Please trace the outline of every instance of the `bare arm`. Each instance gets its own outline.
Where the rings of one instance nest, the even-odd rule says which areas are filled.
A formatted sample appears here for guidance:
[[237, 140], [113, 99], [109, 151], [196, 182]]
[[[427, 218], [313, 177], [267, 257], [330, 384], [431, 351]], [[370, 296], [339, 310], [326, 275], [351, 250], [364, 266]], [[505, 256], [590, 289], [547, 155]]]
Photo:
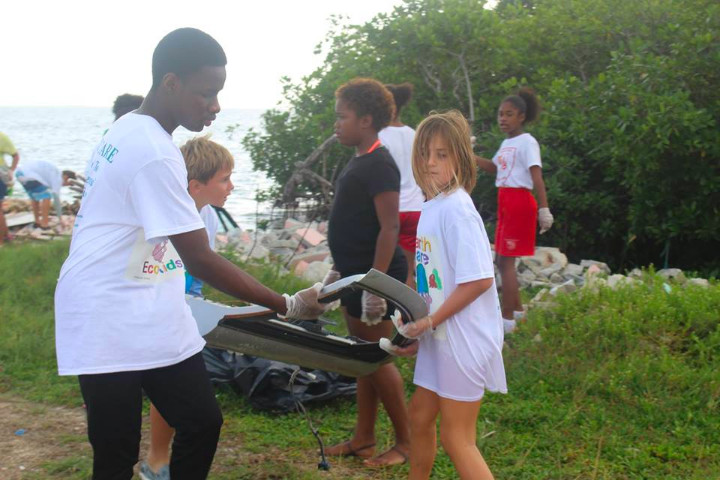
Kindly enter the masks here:
[[491, 174], [495, 174], [497, 171], [497, 166], [490, 160], [486, 158], [482, 157], [476, 155], [475, 158], [477, 166], [484, 171]]
[[204, 281], [221, 291], [235, 297], [249, 302], [267, 307], [283, 315], [287, 313], [286, 299], [281, 295], [266, 287], [251, 276], [212, 250], [209, 245], [206, 229], [199, 229], [193, 231], [171, 236], [170, 240], [178, 252], [187, 270], [191, 275]]
[[432, 314], [433, 326], [436, 327], [466, 307], [493, 286], [494, 278], [487, 278], [460, 284], [446, 300], [441, 305], [436, 312]]
[[16, 153], [12, 155], [12, 163], [10, 169], [10, 170], [14, 172], [16, 169], [20, 159], [19, 153], [16, 152]]
[[389, 191], [376, 195], [373, 200], [376, 212], [380, 225], [380, 231], [377, 238], [373, 264], [373, 268], [383, 272], [387, 272], [394, 254], [397, 243], [399, 230], [399, 192]]
[[530, 166], [530, 171], [533, 183], [534, 189], [538, 198], [538, 204], [539, 208], [548, 208], [548, 203], [545, 185], [542, 175], [542, 168], [536, 165], [531, 167]]

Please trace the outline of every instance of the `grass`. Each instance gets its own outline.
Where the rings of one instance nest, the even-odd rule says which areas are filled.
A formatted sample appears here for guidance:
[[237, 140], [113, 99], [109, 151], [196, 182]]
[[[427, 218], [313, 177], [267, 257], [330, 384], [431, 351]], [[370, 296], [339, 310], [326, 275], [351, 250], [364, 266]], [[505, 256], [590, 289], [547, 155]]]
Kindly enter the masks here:
[[[662, 280], [648, 272], [642, 285], [558, 297], [556, 306], [547, 310], [531, 310], [528, 322], [507, 339], [504, 354], [510, 394], [487, 394], [478, 421], [478, 445], [498, 479], [720, 479], [720, 285], [714, 281], [710, 288], [674, 285], [669, 294], [663, 287]], [[29, 244], [0, 248], [0, 387], [0, 392], [49, 405], [78, 406], [81, 402], [75, 377], [57, 377], [55, 359], [52, 305], [55, 281], [67, 250], [67, 241], [44, 244]], [[252, 410], [247, 401], [226, 388], [216, 392], [226, 420], [211, 479], [406, 478], [407, 467], [370, 474], [352, 461], [331, 459], [332, 471], [323, 474], [314, 469], [317, 447], [303, 417], [295, 414], [279, 415]], [[354, 423], [355, 409], [353, 400], [342, 400], [308, 409], [327, 445], [349, 437]], [[71, 458], [47, 459], [44, 478], [87, 478], [90, 466], [89, 456], [79, 454]], [[281, 274], [276, 266], [264, 265], [248, 268], [267, 285], [280, 291], [291, 291], [305, 285], [299, 280]], [[432, 478], [457, 478], [446, 454], [439, 452]], [[389, 446], [393, 440], [387, 416], [381, 414], [378, 425], [379, 446]], [[398, 363], [411, 393], [412, 361], [402, 360]]]

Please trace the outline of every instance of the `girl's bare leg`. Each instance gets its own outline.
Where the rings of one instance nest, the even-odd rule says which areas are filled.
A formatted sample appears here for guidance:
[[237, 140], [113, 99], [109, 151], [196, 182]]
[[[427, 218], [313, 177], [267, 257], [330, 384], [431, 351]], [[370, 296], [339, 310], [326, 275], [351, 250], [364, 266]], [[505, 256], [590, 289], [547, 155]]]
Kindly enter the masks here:
[[402, 249], [403, 253], [405, 256], [408, 266], [408, 274], [407, 278], [406, 283], [411, 289], [416, 290], [415, 271], [415, 252], [409, 251]]
[[481, 402], [462, 402], [439, 397], [441, 421], [440, 419], [440, 436], [443, 447], [451, 459], [459, 475], [461, 480], [493, 480], [494, 478], [489, 468], [476, 445], [476, 432], [477, 418]]
[[418, 386], [409, 405], [411, 439], [409, 480], [425, 480], [430, 478], [437, 449], [436, 440], [436, 420], [440, 409], [439, 398], [434, 392]]

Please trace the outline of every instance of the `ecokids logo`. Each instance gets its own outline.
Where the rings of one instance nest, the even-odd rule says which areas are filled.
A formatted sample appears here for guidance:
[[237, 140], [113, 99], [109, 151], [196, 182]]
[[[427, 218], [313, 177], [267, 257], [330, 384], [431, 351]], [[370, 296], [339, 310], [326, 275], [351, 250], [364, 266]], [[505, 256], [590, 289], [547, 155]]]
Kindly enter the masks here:
[[154, 246], [152, 254], [153, 259], [159, 264], [154, 264], [149, 261], [144, 261], [142, 269], [143, 274], [159, 275], [171, 272], [175, 270], [184, 268], [181, 258], [176, 260], [172, 259], [166, 262], [164, 258], [168, 248], [168, 241], [166, 240]]

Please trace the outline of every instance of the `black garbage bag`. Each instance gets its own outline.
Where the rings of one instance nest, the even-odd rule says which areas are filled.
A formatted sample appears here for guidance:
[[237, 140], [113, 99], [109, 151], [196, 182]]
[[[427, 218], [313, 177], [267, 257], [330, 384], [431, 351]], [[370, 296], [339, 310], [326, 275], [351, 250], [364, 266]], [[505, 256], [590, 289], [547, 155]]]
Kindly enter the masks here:
[[[255, 409], [288, 412], [296, 410], [295, 399], [305, 404], [329, 400], [338, 397], [355, 395], [356, 389], [355, 379], [331, 372], [303, 369], [295, 365], [208, 347], [203, 350], [203, 356], [212, 384], [228, 384], [240, 394], [246, 395]], [[290, 386], [291, 375], [300, 368], [294, 380], [292, 390]]]

